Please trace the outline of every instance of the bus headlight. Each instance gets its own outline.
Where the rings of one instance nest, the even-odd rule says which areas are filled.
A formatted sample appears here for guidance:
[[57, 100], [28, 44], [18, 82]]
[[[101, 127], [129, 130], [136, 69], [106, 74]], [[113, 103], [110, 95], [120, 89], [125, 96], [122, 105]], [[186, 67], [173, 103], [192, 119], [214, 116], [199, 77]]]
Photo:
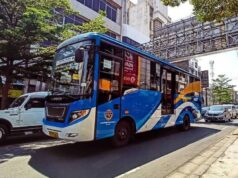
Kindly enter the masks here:
[[89, 109], [85, 109], [87, 110], [81, 110], [72, 112], [70, 118], [70, 122], [72, 122], [76, 120], [80, 119], [85, 116], [88, 115], [89, 111]]

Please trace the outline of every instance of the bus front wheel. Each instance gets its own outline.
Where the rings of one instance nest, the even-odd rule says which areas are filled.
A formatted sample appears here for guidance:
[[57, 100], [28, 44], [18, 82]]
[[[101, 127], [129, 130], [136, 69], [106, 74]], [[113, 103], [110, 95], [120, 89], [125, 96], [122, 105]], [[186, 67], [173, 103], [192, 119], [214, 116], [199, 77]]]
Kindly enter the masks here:
[[113, 144], [118, 147], [119, 146], [123, 146], [128, 144], [132, 136], [132, 129], [129, 122], [125, 121], [120, 121], [117, 125], [115, 130], [115, 134], [113, 138]]

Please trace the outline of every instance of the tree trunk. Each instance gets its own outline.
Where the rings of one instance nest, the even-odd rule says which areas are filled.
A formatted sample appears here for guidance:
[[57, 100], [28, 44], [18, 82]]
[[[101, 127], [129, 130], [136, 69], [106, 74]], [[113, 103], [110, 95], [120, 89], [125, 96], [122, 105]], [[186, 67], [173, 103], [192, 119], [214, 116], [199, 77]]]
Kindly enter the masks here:
[[5, 109], [7, 107], [8, 99], [8, 92], [10, 87], [10, 83], [7, 83], [3, 85], [2, 90], [2, 94], [1, 105], [1, 109]]
[[1, 109], [5, 109], [7, 107], [8, 101], [8, 91], [9, 91], [12, 80], [12, 77], [10, 75], [6, 74], [6, 81], [2, 88], [2, 94], [1, 105]]

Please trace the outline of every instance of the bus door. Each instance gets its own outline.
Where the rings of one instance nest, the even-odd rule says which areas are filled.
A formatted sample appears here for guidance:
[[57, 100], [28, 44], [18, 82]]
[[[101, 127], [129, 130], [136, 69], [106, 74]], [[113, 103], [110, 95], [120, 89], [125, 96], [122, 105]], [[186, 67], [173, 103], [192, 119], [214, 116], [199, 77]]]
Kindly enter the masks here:
[[173, 96], [174, 90], [173, 83], [175, 82], [174, 79], [175, 78], [172, 72], [166, 69], [163, 69], [162, 72], [162, 95], [163, 93], [162, 102], [162, 115], [169, 115], [174, 114], [173, 105], [174, 105]]
[[122, 59], [118, 57], [104, 53], [101, 53], [100, 58], [99, 75], [99, 79], [98, 84], [99, 86], [97, 102], [97, 120], [96, 137], [97, 139], [109, 137], [113, 135], [114, 133], [114, 128], [117, 122], [120, 118], [121, 98], [120, 100], [121, 93]]

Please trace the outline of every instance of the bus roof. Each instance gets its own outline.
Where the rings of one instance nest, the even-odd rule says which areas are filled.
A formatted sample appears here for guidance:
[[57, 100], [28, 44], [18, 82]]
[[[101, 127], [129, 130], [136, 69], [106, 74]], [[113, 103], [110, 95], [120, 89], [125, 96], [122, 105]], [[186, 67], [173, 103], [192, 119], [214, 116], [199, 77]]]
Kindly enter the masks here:
[[155, 55], [151, 53], [135, 47], [126, 43], [122, 42], [111, 37], [107, 35], [93, 32], [89, 32], [89, 33], [80, 34], [73, 37], [61, 43], [57, 48], [57, 50], [61, 48], [77, 42], [83, 40], [92, 39], [96, 39], [100, 38], [101, 39], [112, 43], [122, 47], [133, 51], [147, 57], [160, 62], [160, 63], [183, 73], [188, 74], [193, 77], [198, 78], [198, 77], [192, 74], [177, 66], [173, 64], [166, 60], [162, 59]]

